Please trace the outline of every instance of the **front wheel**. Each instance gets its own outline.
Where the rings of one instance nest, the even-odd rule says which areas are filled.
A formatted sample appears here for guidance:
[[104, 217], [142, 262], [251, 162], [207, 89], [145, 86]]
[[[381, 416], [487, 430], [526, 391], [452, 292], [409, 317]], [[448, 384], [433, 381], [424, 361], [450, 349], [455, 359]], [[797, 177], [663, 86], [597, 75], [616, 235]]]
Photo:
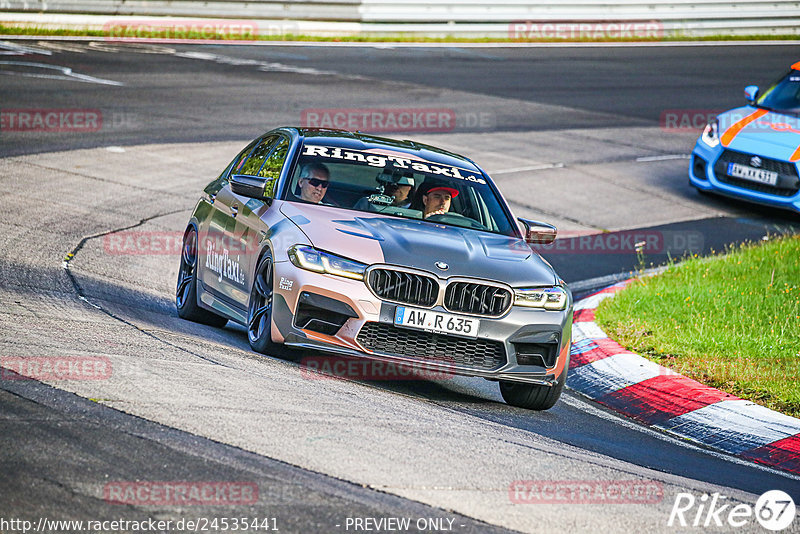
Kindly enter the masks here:
[[184, 235], [176, 292], [176, 306], [179, 317], [191, 321], [216, 327], [222, 327], [227, 323], [227, 319], [200, 307], [197, 303], [197, 232], [192, 226]]
[[567, 371], [566, 367], [553, 386], [540, 385], [506, 381], [500, 379], [500, 389], [502, 397], [509, 405], [532, 410], [542, 411], [553, 407], [560, 397], [562, 391], [566, 380]]
[[259, 353], [277, 356], [290, 356], [291, 352], [283, 345], [273, 342], [271, 336], [272, 313], [273, 307], [273, 259], [270, 251], [266, 251], [260, 260], [257, 267], [249, 301], [247, 327], [249, 343], [252, 349]]

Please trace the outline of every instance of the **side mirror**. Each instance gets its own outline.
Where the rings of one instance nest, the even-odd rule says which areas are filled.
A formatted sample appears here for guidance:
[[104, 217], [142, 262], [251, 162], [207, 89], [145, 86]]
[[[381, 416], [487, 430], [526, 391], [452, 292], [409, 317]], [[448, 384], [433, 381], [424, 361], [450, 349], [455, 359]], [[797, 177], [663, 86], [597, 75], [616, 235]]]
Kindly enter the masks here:
[[274, 192], [275, 180], [256, 176], [235, 174], [229, 177], [229, 181], [232, 191], [236, 194], [269, 202], [274, 196]]
[[519, 218], [517, 219], [521, 222], [525, 229], [525, 241], [529, 244], [550, 244], [554, 242], [557, 235], [557, 231], [556, 227], [547, 223]]
[[758, 95], [759, 89], [757, 85], [751, 85], [744, 88], [744, 95], [747, 102], [752, 104], [755, 100]]

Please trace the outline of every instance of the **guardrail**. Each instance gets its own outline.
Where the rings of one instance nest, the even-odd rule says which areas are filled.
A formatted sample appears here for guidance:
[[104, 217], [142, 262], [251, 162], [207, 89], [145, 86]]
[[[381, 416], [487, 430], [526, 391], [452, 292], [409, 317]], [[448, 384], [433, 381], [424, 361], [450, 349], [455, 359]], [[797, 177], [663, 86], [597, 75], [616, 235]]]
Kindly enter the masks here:
[[[209, 17], [287, 21], [325, 21], [331, 23], [323, 28], [318, 23], [309, 27], [312, 34], [329, 35], [338, 33], [390, 34], [403, 33], [409, 35], [530, 38], [589, 38], [604, 31], [612, 38], [617, 31], [624, 38], [634, 24], [651, 24], [650, 29], [640, 28], [641, 32], [658, 30], [658, 36], [681, 36], [771, 34], [775, 35], [800, 34], [800, 1], [772, 0], [699, 0], [695, 1], [665, 0], [647, 2], [619, 0], [613, 3], [604, 0], [558, 1], [501, 0], [496, 2], [481, 0], [247, 0], [215, 0], [200, 2], [182, 0], [0, 0], [0, 11], [9, 12], [51, 14], [89, 14], [113, 16], [152, 16]], [[340, 27], [335, 23], [347, 23]]]
[[202, 17], [213, 17], [259, 19], [321, 20], [336, 21], [361, 21], [361, 0], [284, 0], [280, 1], [262, 0], [213, 0], [200, 2], [191, 0], [0, 0], [0, 11], [19, 12], [151, 16]]

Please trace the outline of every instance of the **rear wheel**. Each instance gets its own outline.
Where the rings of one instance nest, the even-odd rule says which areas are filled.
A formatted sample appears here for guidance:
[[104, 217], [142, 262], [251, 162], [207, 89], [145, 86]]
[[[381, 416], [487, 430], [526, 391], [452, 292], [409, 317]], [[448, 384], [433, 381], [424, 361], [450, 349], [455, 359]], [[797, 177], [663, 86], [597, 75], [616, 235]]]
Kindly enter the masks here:
[[567, 371], [566, 367], [553, 386], [540, 385], [506, 381], [500, 380], [500, 387], [501, 395], [508, 404], [514, 406], [539, 411], [546, 410], [554, 406], [561, 394], [566, 380]]
[[222, 327], [227, 323], [227, 319], [202, 308], [197, 303], [197, 232], [192, 226], [184, 235], [176, 292], [176, 305], [179, 317], [188, 320], [216, 327]]

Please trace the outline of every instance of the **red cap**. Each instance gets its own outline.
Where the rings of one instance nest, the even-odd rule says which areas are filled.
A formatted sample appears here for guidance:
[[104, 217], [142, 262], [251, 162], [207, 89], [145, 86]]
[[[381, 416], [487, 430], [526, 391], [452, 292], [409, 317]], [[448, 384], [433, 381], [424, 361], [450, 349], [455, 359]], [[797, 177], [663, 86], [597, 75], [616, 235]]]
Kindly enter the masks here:
[[444, 191], [450, 194], [452, 198], [454, 198], [458, 196], [459, 192], [458, 190], [448, 187], [444, 186], [437, 186], [432, 188], [425, 193], [426, 195], [434, 191]]

